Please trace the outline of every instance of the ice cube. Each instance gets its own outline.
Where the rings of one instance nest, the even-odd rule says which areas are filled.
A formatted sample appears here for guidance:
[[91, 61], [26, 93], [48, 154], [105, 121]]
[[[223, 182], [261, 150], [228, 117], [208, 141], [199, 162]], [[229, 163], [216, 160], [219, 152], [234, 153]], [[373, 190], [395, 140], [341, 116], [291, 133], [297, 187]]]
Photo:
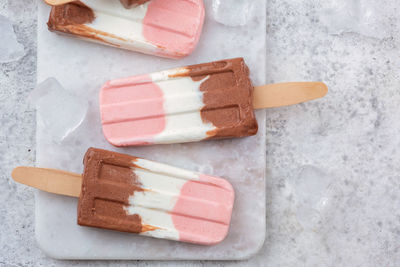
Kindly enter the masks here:
[[212, 5], [213, 15], [215, 20], [220, 23], [229, 26], [233, 27], [238, 26], [243, 26], [247, 24], [249, 20], [252, 15], [254, 1], [248, 0], [235, 0], [231, 1], [221, 0], [213, 0]]
[[320, 21], [327, 27], [329, 34], [341, 34], [345, 32], [350, 32], [355, 31], [359, 21], [358, 11], [359, 5], [358, 1], [350, 0], [339, 0], [335, 1], [326, 1], [324, 5], [320, 14]]
[[13, 27], [12, 22], [7, 18], [1, 15], [0, 16], [0, 31], [1, 35], [0, 48], [0, 63], [6, 63], [18, 60], [23, 57], [25, 53], [24, 48], [17, 40]]
[[[360, 34], [371, 37], [382, 39], [390, 37], [396, 32], [400, 31], [400, 21], [396, 18], [398, 18], [398, 12], [400, 11], [394, 7], [398, 7], [398, 0], [385, 0], [379, 1], [365, 0], [360, 2], [360, 24], [358, 29]], [[392, 19], [397, 19], [397, 22]]]
[[54, 78], [49, 78], [37, 85], [36, 89], [30, 94], [30, 102], [36, 106], [37, 112], [37, 122], [41, 128], [46, 129], [46, 131], [52, 138], [55, 142], [60, 142], [66, 138], [71, 133], [78, 128], [85, 118], [88, 110], [88, 102], [80, 97], [71, 93], [64, 89], [58, 81]]
[[315, 229], [324, 216], [325, 209], [331, 205], [332, 199], [335, 193], [333, 183], [335, 179], [330, 175], [321, 169], [311, 165], [304, 165], [299, 171], [293, 182], [294, 194], [294, 199], [296, 203], [296, 211], [297, 219], [304, 228], [311, 229]]
[[398, 0], [384, 0], [380, 1], [368, 0], [338, 0], [334, 1], [323, 1], [320, 16], [320, 21], [327, 27], [329, 34], [340, 34], [348, 32], [357, 33], [364, 36], [382, 39], [392, 37], [394, 33], [400, 31], [400, 22], [397, 18], [398, 9], [396, 10]]

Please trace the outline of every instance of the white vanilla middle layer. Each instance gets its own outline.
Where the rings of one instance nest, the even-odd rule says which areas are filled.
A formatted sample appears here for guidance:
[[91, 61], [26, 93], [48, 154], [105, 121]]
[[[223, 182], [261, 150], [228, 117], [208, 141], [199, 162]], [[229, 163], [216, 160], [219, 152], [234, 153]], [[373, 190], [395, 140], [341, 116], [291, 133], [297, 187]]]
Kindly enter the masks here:
[[175, 240], [179, 240], [179, 232], [175, 229], [170, 212], [172, 211], [180, 194], [182, 186], [189, 180], [197, 180], [200, 178], [196, 173], [167, 165], [142, 159], [139, 159], [133, 163], [141, 168], [136, 168], [133, 171], [138, 178], [138, 182], [141, 183], [142, 187], [145, 191], [136, 191], [129, 199], [130, 206], [125, 209], [128, 215], [139, 214], [141, 217], [143, 225], [149, 225], [160, 228], [155, 230], [140, 233], [144, 235]]
[[125, 9], [118, 0], [82, 0], [80, 1], [93, 10], [95, 14], [94, 22], [85, 24], [87, 26], [98, 31], [104, 32], [110, 35], [99, 35], [99, 37], [105, 41], [122, 48], [133, 50], [145, 53], [153, 53], [159, 49], [148, 41], [147, 42], [142, 33], [143, 27], [142, 23], [147, 11], [149, 2], [131, 9]]
[[198, 81], [193, 81], [191, 77], [186, 76], [170, 77], [170, 75], [186, 73], [187, 69], [182, 68], [150, 74], [152, 81], [162, 90], [164, 103], [163, 107], [164, 109], [166, 124], [165, 129], [159, 134], [153, 137], [153, 143], [169, 143], [198, 141], [207, 138], [207, 132], [216, 129], [212, 124], [203, 122], [200, 111], [204, 107], [203, 98], [203, 94], [200, 90], [200, 86], [208, 77]]

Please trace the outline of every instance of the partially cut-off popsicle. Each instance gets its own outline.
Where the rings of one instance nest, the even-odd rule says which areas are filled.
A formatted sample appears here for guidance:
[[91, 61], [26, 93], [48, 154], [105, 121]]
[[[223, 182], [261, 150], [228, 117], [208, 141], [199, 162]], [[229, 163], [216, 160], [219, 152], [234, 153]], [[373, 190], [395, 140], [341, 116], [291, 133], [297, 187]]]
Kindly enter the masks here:
[[102, 88], [100, 94], [100, 108], [103, 132], [107, 140], [115, 146], [124, 146], [157, 144], [180, 143], [222, 138], [243, 137], [256, 134], [258, 129], [257, 123], [254, 113], [254, 108], [262, 108], [293, 104], [321, 97], [326, 94], [327, 89], [325, 85], [319, 82], [309, 83], [286, 83], [256, 87], [255, 92], [249, 76], [249, 70], [242, 58], [236, 58], [179, 68], [143, 75], [109, 81]]
[[[151, 0], [119, 0], [123, 6], [126, 8], [129, 8], [146, 3], [147, 2]], [[78, 1], [76, 0], [43, 0], [49, 5], [55, 6], [57, 5], [61, 5], [74, 2]], [[118, 0], [114, 0], [114, 1], [118, 1]]]
[[126, 8], [128, 8], [135, 7], [135, 6], [143, 4], [151, 0], [120, 0], [121, 4]]
[[199, 40], [204, 19], [204, 5], [202, 0], [160, 0], [144, 1], [90, 0], [80, 0], [52, 7], [48, 23], [49, 30], [70, 34], [92, 41], [121, 48], [164, 57], [177, 58], [189, 55], [194, 49]]
[[193, 172], [119, 153], [93, 148], [89, 148], [84, 158], [84, 171], [82, 178], [77, 174], [48, 169], [21, 167], [14, 169], [12, 176], [18, 182], [32, 186], [48, 192], [72, 196], [79, 196], [78, 209], [78, 224], [81, 225], [133, 233], [148, 236], [205, 245], [210, 245], [218, 243], [224, 239], [228, 232], [234, 200], [234, 192], [230, 183], [223, 179]]

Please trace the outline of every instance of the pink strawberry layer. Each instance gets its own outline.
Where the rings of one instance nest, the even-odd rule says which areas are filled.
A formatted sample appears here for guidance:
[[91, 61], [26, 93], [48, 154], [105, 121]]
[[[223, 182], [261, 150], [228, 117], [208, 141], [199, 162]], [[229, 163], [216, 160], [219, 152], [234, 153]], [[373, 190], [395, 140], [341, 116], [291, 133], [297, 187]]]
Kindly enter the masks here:
[[175, 54], [175, 57], [179, 57], [189, 55], [194, 49], [197, 44], [201, 34], [204, 18], [204, 5], [202, 0], [154, 0], [149, 3], [147, 12], [143, 21], [143, 35], [147, 40], [160, 48], [158, 54], [163, 55], [165, 50], [169, 52], [164, 55], [169, 57], [171, 53]]
[[[175, 227], [179, 232], [179, 237], [180, 241], [209, 245], [217, 244], [225, 238], [228, 232], [232, 211], [234, 199], [234, 191], [230, 183], [223, 179], [205, 175], [200, 175], [200, 180], [186, 182], [182, 187], [179, 198], [172, 212], [172, 219]], [[180, 216], [180, 214], [185, 214], [185, 216]]]
[[[132, 141], [129, 142], [130, 145], [134, 144], [138, 145], [152, 143], [152, 137], [162, 132], [165, 128], [166, 123], [165, 114], [163, 106], [163, 93], [157, 84], [153, 83], [150, 75], [141, 75], [107, 82], [103, 87], [100, 93], [101, 116], [103, 127], [103, 132], [107, 140], [112, 144], [116, 146], [124, 145], [123, 142], [134, 136], [140, 136], [142, 140], [148, 140], [145, 142], [141, 141], [136, 143]], [[134, 106], [129, 100], [134, 100]]]

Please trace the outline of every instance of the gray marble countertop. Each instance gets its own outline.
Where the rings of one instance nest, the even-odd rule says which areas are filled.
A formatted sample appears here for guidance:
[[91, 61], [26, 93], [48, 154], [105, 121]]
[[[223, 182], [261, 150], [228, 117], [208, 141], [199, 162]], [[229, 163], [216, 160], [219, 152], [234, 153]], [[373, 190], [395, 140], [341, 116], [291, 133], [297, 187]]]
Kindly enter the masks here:
[[[367, 37], [364, 30], [334, 35], [322, 27], [318, 0], [270, 0], [267, 9], [267, 82], [305, 80], [322, 80], [328, 84], [330, 92], [323, 100], [267, 111], [267, 238], [259, 253], [249, 260], [238, 262], [200, 262], [108, 261], [107, 265], [172, 266], [237, 265], [264, 266], [397, 266], [400, 262], [400, 132], [400, 32], [395, 30], [382, 37]], [[36, 0], [0, 0], [0, 14], [12, 20], [18, 40], [25, 48], [25, 56], [18, 61], [0, 64], [0, 86], [1, 114], [0, 145], [1, 152], [0, 179], [0, 247], [0, 266], [103, 266], [105, 262], [89, 261], [58, 261], [47, 257], [36, 244], [34, 230], [34, 197], [32, 189], [15, 184], [10, 177], [11, 169], [18, 165], [33, 165], [35, 160], [35, 113], [27, 102], [27, 97], [36, 84]], [[400, 25], [397, 15], [400, 8], [400, 2], [385, 0], [382, 4], [389, 27]]]

